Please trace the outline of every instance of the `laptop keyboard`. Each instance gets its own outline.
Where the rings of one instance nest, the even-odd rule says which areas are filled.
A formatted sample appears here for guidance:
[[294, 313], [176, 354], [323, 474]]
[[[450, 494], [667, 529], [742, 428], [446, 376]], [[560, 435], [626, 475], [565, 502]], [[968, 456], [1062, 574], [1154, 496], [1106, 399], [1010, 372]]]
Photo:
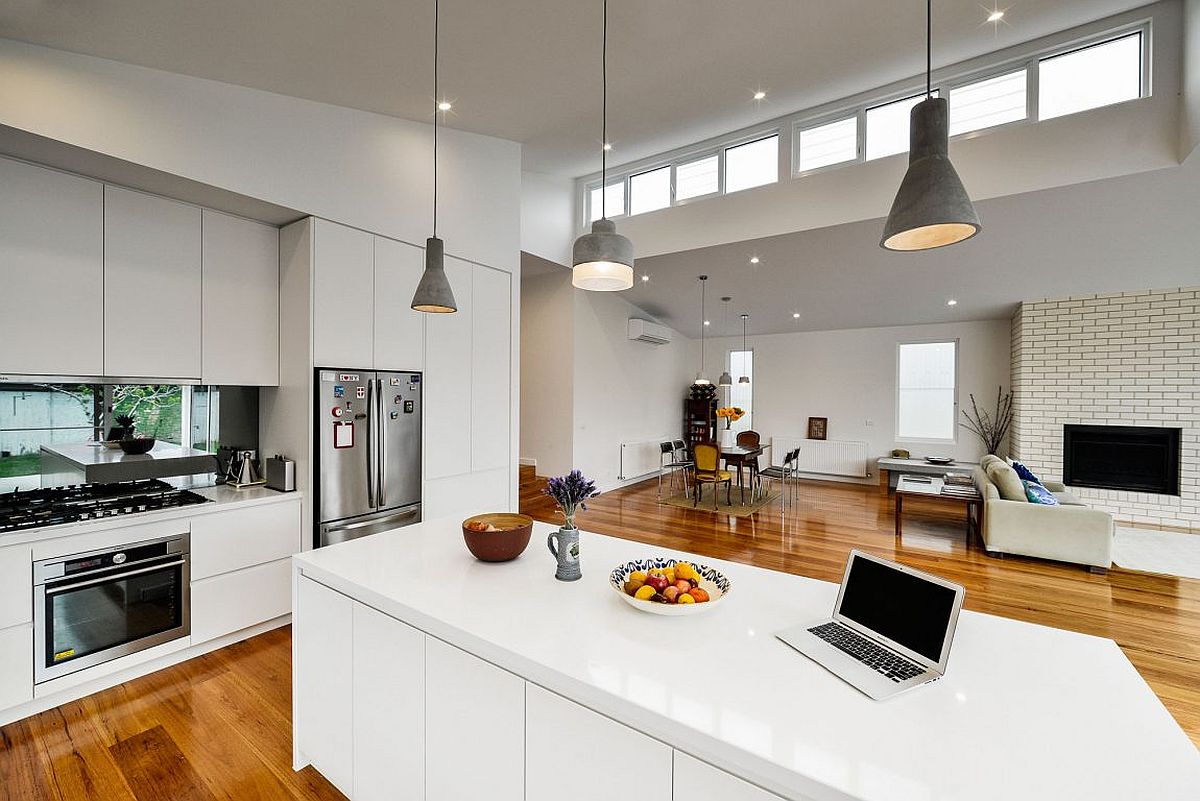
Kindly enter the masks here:
[[830, 622], [808, 629], [808, 631], [896, 683], [910, 679], [923, 673], [926, 669], [893, 653], [846, 627], [834, 622]]

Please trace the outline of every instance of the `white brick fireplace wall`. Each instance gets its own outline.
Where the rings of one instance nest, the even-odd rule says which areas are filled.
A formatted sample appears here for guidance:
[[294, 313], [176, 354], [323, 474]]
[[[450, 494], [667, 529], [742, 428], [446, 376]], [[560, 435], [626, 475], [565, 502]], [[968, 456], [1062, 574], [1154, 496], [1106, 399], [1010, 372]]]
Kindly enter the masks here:
[[1015, 413], [1009, 450], [1037, 473], [1053, 479], [1062, 476], [1063, 424], [1160, 426], [1182, 428], [1180, 496], [1073, 487], [1078, 496], [1092, 506], [1110, 511], [1117, 520], [1189, 529], [1200, 534], [1200, 287], [1097, 295], [1021, 303], [1014, 317], [1012, 328], [1012, 379]]

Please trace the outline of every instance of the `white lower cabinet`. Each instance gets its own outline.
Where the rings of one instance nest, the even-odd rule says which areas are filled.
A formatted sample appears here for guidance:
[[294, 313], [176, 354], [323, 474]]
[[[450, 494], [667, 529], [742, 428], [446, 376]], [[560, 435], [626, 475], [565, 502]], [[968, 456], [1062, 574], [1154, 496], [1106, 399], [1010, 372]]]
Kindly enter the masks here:
[[287, 558], [192, 582], [191, 587], [191, 644], [198, 644], [289, 614], [291, 610], [291, 561]]
[[353, 606], [352, 600], [309, 579], [299, 577], [293, 631], [296, 666], [295, 697], [297, 749], [322, 775], [349, 797], [353, 791]]
[[566, 797], [576, 801], [606, 801], [631, 795], [641, 798], [665, 799], [671, 797], [672, 779], [672, 749], [667, 745], [530, 683], [526, 691], [526, 801], [554, 801]]
[[33, 700], [33, 634], [32, 625], [24, 624], [0, 630], [0, 710]]
[[426, 640], [426, 799], [433, 801], [480, 798], [490, 801], [521, 801], [524, 797], [525, 749], [525, 680], [432, 637]]
[[30, 545], [15, 545], [0, 549], [0, 629], [22, 623], [32, 622], [32, 551]]
[[673, 801], [782, 801], [781, 797], [750, 784], [741, 779], [681, 752], [674, 751], [674, 764]]
[[358, 801], [398, 801], [402, 799], [425, 799], [425, 656], [426, 636], [420, 631], [359, 603], [355, 603], [353, 614], [353, 800]]

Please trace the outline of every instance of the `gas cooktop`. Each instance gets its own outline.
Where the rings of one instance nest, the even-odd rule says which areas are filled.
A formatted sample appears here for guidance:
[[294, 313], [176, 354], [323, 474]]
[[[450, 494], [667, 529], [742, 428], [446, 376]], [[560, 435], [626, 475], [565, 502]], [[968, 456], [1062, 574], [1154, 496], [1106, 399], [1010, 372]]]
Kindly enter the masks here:
[[114, 516], [207, 503], [209, 499], [191, 491], [178, 489], [156, 478], [132, 481], [101, 484], [87, 484], [22, 491], [0, 494], [0, 533], [110, 517]]

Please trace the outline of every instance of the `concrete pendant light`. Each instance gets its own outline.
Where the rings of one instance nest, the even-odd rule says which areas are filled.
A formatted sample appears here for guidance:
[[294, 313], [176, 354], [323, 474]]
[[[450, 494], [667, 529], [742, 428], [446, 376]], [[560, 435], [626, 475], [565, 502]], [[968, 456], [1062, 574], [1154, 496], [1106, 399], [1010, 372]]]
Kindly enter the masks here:
[[927, 0], [927, 98], [913, 107], [910, 116], [910, 139], [909, 166], [890, 211], [880, 244], [885, 249], [896, 251], [919, 251], [941, 247], [969, 239], [981, 230], [979, 217], [948, 156], [948, 107], [946, 99], [933, 97], [931, 83], [931, 0]]
[[[438, 114], [441, 109], [435, 109], [434, 128], [433, 211], [433, 235], [427, 239], [425, 254], [425, 268], [411, 303], [411, 309], [426, 313], [452, 313], [458, 311], [453, 292], [444, 269], [444, 243], [437, 235], [438, 159]], [[441, 103], [438, 94], [438, 79], [439, 5], [438, 0], [434, 0], [434, 89], [435, 103]]]
[[[750, 315], [744, 313], [740, 315], [743, 325], [743, 353], [748, 352], [746, 328], [749, 316]], [[738, 382], [740, 384], [750, 384], [752, 379], [747, 375], [744, 374], [739, 377]], [[746, 364], [743, 360], [743, 366]]]
[[602, 45], [602, 146], [601, 217], [592, 223], [591, 231], [577, 238], [573, 245], [572, 270], [572, 285], [590, 291], [621, 291], [633, 287], [633, 246], [629, 239], [617, 233], [615, 224], [606, 217], [607, 185], [606, 181], [607, 127], [607, 0], [603, 0]]
[[[728, 369], [725, 369], [719, 377], [718, 385], [722, 387], [731, 387], [733, 382], [732, 377]], [[724, 304], [725, 311], [723, 313], [723, 326], [727, 324], [728, 309], [728, 305], [732, 298], [727, 296], [721, 298]]]
[[708, 275], [702, 275], [697, 278], [701, 282], [702, 296], [701, 333], [701, 352], [700, 369], [697, 373], [695, 378], [694, 385], [708, 385], [712, 383], [704, 375], [705, 345], [705, 292], [706, 282], [708, 279]]

